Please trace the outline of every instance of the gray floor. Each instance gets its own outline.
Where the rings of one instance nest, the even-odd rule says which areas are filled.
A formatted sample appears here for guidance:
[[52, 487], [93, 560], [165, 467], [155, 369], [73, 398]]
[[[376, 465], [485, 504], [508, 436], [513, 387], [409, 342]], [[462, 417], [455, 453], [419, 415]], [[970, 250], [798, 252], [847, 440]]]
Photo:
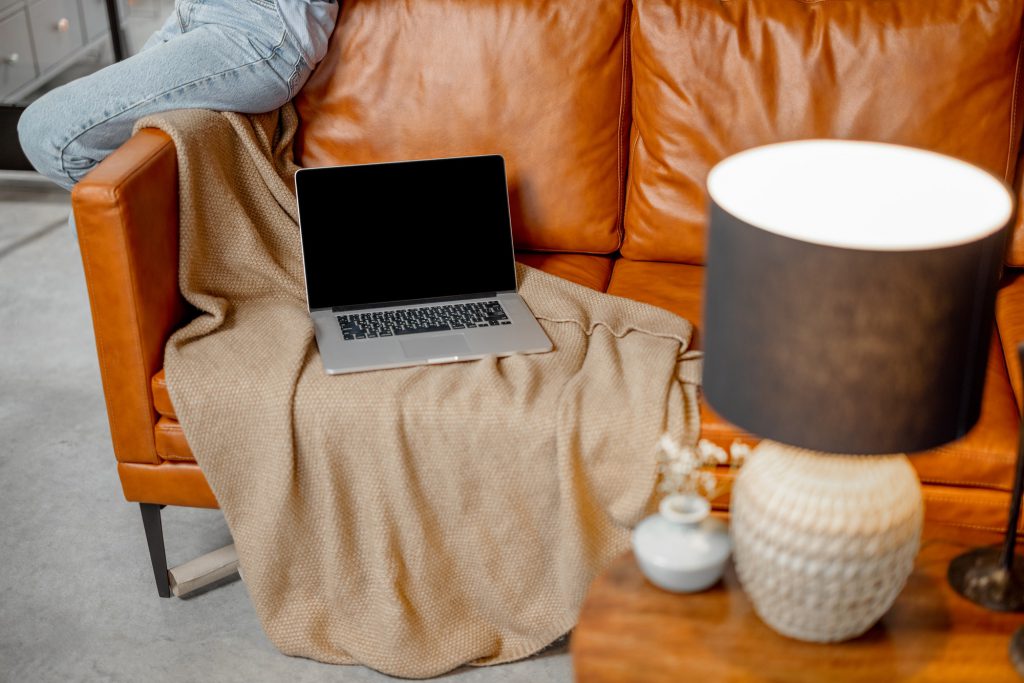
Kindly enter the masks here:
[[[0, 183], [0, 682], [140, 681], [380, 681], [392, 679], [361, 667], [335, 667], [280, 655], [263, 635], [243, 584], [235, 579], [189, 599], [159, 599], [156, 595], [138, 507], [124, 502], [116, 474], [100, 383], [83, 274], [75, 237], [66, 223], [69, 207], [68, 193], [17, 188]], [[176, 564], [231, 542], [220, 512], [168, 508], [163, 515], [170, 564]], [[484, 669], [462, 669], [447, 678], [458, 683], [571, 680], [571, 661], [563, 644], [525, 662]]]

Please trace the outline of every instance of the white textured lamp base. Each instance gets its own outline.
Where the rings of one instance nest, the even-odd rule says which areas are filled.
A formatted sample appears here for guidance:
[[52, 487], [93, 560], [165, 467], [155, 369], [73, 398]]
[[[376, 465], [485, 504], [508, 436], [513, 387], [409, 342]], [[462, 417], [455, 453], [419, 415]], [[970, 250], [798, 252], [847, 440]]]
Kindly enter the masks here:
[[865, 632], [889, 609], [911, 573], [920, 542], [923, 506], [919, 481], [906, 456], [855, 456], [818, 453], [763, 440], [740, 471], [732, 493], [731, 526], [737, 575], [759, 616], [778, 633], [804, 641], [833, 642], [853, 638]]

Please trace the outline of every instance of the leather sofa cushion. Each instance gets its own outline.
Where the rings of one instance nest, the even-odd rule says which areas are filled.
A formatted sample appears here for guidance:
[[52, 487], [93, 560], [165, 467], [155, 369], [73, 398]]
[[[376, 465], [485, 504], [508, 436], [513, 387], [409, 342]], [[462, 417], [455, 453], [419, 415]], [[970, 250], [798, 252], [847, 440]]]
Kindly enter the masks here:
[[361, 163], [500, 152], [506, 158], [515, 241], [518, 249], [596, 253], [614, 253], [620, 245], [629, 109], [629, 75], [626, 44], [626, 0], [345, 0], [327, 54], [295, 101], [302, 121], [297, 140], [297, 155], [303, 166]]
[[524, 253], [516, 253], [516, 260], [524, 264], [598, 291], [606, 291], [612, 272], [614, 260], [608, 257], [580, 254]]
[[176, 419], [176, 415], [175, 410], [170, 398], [167, 386], [165, 370], [162, 367], [152, 378], [151, 385], [154, 407], [159, 415], [171, 418]]
[[[981, 416], [973, 430], [960, 440], [932, 450], [912, 455], [911, 460], [923, 483], [982, 487], [1009, 491], [1012, 487], [1014, 465], [1016, 460], [1018, 413], [1015, 398], [1009, 382], [998, 335], [992, 335]], [[703, 267], [684, 264], [640, 262], [621, 259], [616, 262], [608, 289], [609, 293], [661, 306], [691, 320], [699, 328], [701, 323]], [[727, 422], [701, 401], [702, 436], [725, 448], [737, 439], [752, 445], [759, 440]]]
[[[154, 429], [155, 445], [157, 452], [163, 460], [181, 462], [195, 462], [195, 458], [185, 437], [180, 423], [173, 417], [161, 416]], [[158, 373], [162, 376], [164, 371], [162, 370]]]
[[695, 265], [634, 261], [627, 259], [621, 259], [616, 262], [607, 291], [611, 294], [652, 304], [673, 312], [694, 324], [695, 330], [691, 345], [695, 348], [701, 348], [700, 324], [702, 319], [704, 267]]
[[118, 462], [118, 471], [124, 495], [127, 501], [205, 508], [218, 508], [218, 504], [202, 472], [195, 462], [164, 462], [158, 465], [136, 463]]
[[803, 138], [822, 137], [887, 141], [935, 150], [971, 161], [1013, 183], [1021, 124], [1016, 87], [1023, 1], [901, 0], [858, 2], [779, 0], [635, 0], [631, 30], [634, 112], [622, 255], [634, 259], [703, 263], [705, 246], [705, 178], [712, 165], [728, 155], [760, 144]]

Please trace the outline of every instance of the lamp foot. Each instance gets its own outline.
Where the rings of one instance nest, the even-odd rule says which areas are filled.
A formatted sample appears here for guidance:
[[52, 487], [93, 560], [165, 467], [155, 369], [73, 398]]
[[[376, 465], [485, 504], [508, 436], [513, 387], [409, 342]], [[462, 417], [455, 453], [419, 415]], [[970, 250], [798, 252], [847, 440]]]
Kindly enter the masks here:
[[1009, 655], [1012, 663], [1018, 674], [1024, 677], [1024, 627], [1020, 627], [1014, 634], [1011, 639], [1009, 647]]
[[[1002, 546], [973, 549], [958, 556], [950, 563], [947, 574], [947, 579], [952, 588], [959, 594], [968, 600], [992, 610], [1009, 612], [1024, 611], [1024, 558], [1019, 556], [1015, 558], [1013, 570], [1007, 571], [1002, 562]], [[1024, 637], [1018, 632], [1014, 639], [1024, 641]]]

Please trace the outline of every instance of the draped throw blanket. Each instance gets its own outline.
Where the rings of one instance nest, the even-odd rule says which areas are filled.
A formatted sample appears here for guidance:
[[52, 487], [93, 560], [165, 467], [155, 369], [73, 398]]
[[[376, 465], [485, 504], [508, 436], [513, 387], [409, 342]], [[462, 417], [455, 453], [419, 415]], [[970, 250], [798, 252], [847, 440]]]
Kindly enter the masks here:
[[[167, 342], [165, 362], [170, 394], [188, 441], [226, 517], [254, 605], [268, 637], [284, 653], [335, 663], [358, 662], [395, 676], [434, 676], [465, 663], [492, 664], [530, 656], [572, 628], [589, 582], [628, 546], [629, 528], [651, 509], [660, 434], [667, 431], [684, 443], [695, 442], [699, 424], [697, 394], [699, 363], [687, 350], [692, 325], [667, 311], [596, 292], [524, 266], [519, 269], [521, 292], [556, 346], [553, 353], [338, 376], [324, 374], [306, 310], [293, 182], [292, 142], [298, 119], [290, 106], [267, 115], [247, 116], [188, 110], [147, 118], [138, 125], [163, 129], [174, 139], [180, 164], [180, 289], [200, 314]], [[346, 223], [345, 206], [337, 206], [337, 231], [372, 229]]]

